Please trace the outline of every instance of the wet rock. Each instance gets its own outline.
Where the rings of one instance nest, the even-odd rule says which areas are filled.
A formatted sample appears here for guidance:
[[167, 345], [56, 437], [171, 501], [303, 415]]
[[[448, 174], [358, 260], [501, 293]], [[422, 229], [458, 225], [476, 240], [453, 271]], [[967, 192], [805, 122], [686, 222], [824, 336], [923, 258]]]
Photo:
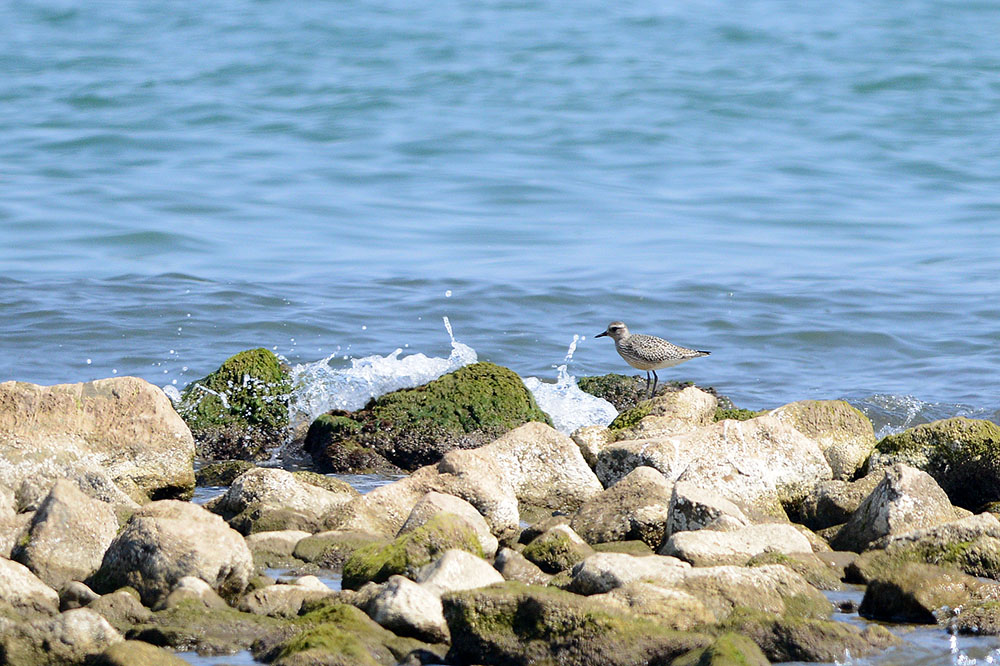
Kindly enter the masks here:
[[290, 472], [274, 468], [254, 468], [239, 476], [217, 504], [212, 505], [213, 511], [222, 515], [233, 528], [244, 534], [265, 531], [290, 530], [317, 531], [331, 527], [338, 522], [347, 504], [360, 494], [347, 484], [341, 482], [337, 491], [332, 491], [304, 482]]
[[834, 549], [860, 552], [879, 539], [953, 521], [957, 515], [946, 494], [928, 474], [908, 466], [899, 464], [886, 470], [884, 479], [877, 485], [831, 542]]
[[851, 479], [868, 458], [877, 443], [871, 421], [859, 410], [842, 400], [805, 400], [786, 405], [770, 412], [773, 417], [787, 423], [818, 443], [832, 471], [834, 479], [847, 480]]
[[657, 585], [655, 582], [635, 581], [612, 589], [607, 592], [590, 596], [593, 600], [598, 601], [651, 620], [664, 627], [680, 631], [688, 631], [698, 627], [716, 623], [716, 618], [699, 599], [686, 592]]
[[506, 368], [489, 363], [474, 363], [417, 388], [397, 391], [382, 396], [357, 412], [331, 414], [342, 419], [311, 430], [307, 446], [317, 465], [326, 470], [358, 454], [358, 447], [368, 449], [402, 469], [414, 470], [421, 466], [436, 463], [448, 451], [455, 448], [475, 448], [528, 421], [552, 422], [541, 411], [517, 374]]
[[23, 565], [0, 557], [0, 617], [6, 616], [18, 619], [35, 614], [52, 615], [58, 612], [59, 597], [55, 590], [48, 586]]
[[490, 528], [480, 513], [468, 502], [460, 498], [432, 491], [423, 496], [414, 506], [406, 521], [400, 529], [399, 534], [405, 534], [423, 525], [432, 517], [443, 512], [452, 514], [467, 520], [477, 533], [483, 553], [486, 557], [491, 558], [495, 555], [499, 545], [496, 537], [491, 533]]
[[707, 528], [716, 529], [735, 529], [749, 525], [750, 521], [738, 506], [716, 492], [702, 488], [697, 484], [687, 481], [674, 483], [669, 504], [669, 518], [667, 535]]
[[0, 653], [7, 664], [37, 664], [84, 665], [111, 646], [125, 640], [105, 619], [87, 607], [66, 611], [50, 618], [40, 618], [26, 622], [16, 623], [0, 632]]
[[616, 610], [604, 603], [555, 589], [525, 586], [519, 583], [508, 582], [500, 585], [449, 594], [443, 598], [444, 612], [452, 637], [452, 645], [448, 655], [448, 663], [483, 663], [521, 665], [541, 663], [558, 663], [562, 666], [623, 666], [627, 664], [668, 663], [681, 654], [711, 644], [711, 638], [702, 634], [673, 631], [647, 619]]
[[266, 460], [271, 452], [285, 441], [289, 424], [288, 399], [291, 389], [289, 370], [270, 350], [259, 348], [240, 352], [229, 358], [216, 370], [205, 377], [190, 384], [184, 389], [177, 410], [191, 429], [200, 457], [217, 460]]
[[140, 594], [145, 605], [152, 606], [164, 596], [185, 576], [196, 576], [207, 582], [223, 597], [234, 597], [244, 590], [253, 572], [252, 556], [242, 536], [230, 527], [219, 517], [196, 505], [171, 500], [150, 503], [136, 512], [108, 548], [99, 571], [95, 574], [91, 582], [96, 591], [111, 591], [123, 586], [133, 586]]
[[383, 627], [399, 635], [409, 636], [430, 642], [448, 642], [450, 635], [443, 615], [440, 596], [430, 591], [425, 587], [398, 575], [392, 575], [367, 604], [364, 609], [373, 620]]
[[317, 564], [320, 568], [340, 569], [352, 553], [366, 546], [377, 544], [384, 545], [389, 541], [382, 537], [365, 532], [335, 530], [318, 533], [314, 535], [308, 536], [297, 542], [292, 554], [298, 559]]
[[571, 580], [565, 589], [578, 594], [587, 595], [604, 593], [637, 581], [648, 581], [672, 585], [682, 578], [684, 570], [691, 568], [689, 564], [673, 557], [661, 556], [638, 557], [621, 553], [596, 553], [586, 558], [573, 568]]
[[987, 586], [976, 579], [954, 569], [919, 563], [906, 563], [877, 576], [869, 581], [858, 613], [866, 618], [898, 622], [933, 624], [948, 617], [953, 609], [957, 609], [975, 599], [984, 599], [987, 595]]
[[277, 617], [294, 618], [299, 615], [304, 604], [308, 602], [326, 598], [334, 598], [338, 594], [321, 583], [317, 585], [298, 583], [272, 585], [251, 591], [243, 596], [236, 605], [237, 609], [246, 612]]
[[718, 402], [714, 396], [690, 385], [682, 390], [666, 392], [651, 399], [640, 403], [634, 408], [621, 413], [608, 426], [618, 440], [649, 439], [679, 434], [712, 424]]
[[273, 566], [277, 563], [286, 563], [296, 560], [294, 553], [296, 546], [302, 540], [312, 535], [308, 532], [299, 530], [282, 530], [278, 531], [268, 531], [251, 534], [246, 537], [246, 542], [253, 556], [256, 563], [266, 566]]
[[595, 551], [569, 527], [561, 524], [540, 535], [529, 543], [522, 552], [525, 558], [535, 564], [546, 573], [556, 573], [569, 569]]
[[702, 530], [673, 533], [659, 553], [682, 559], [697, 567], [731, 564], [743, 564], [752, 557], [766, 552], [791, 553], [812, 553], [810, 542], [792, 525], [771, 523], [745, 526], [733, 531]]
[[118, 521], [110, 505], [88, 497], [71, 481], [63, 479], [56, 482], [34, 515], [24, 542], [14, 549], [13, 558], [27, 566], [49, 586], [58, 589], [74, 580], [83, 581], [99, 568], [105, 551], [118, 531]]
[[861, 504], [884, 478], [884, 472], [879, 471], [867, 475], [856, 481], [846, 481], [837, 479], [819, 482], [803, 500], [798, 509], [796, 518], [811, 529], [818, 530], [845, 524]]
[[227, 604], [208, 583], [201, 579], [193, 576], [186, 576], [181, 578], [167, 596], [156, 605], [155, 610], [162, 610], [168, 608], [173, 608], [185, 603], [192, 603], [210, 609], [218, 609], [225, 608]]
[[519, 552], [510, 548], [502, 548], [496, 556], [494, 566], [505, 580], [516, 581], [531, 585], [546, 585], [553, 576], [544, 572], [536, 565], [528, 560]]
[[[189, 431], [161, 389], [141, 379], [129, 376], [76, 384], [42, 386], [21, 382], [0, 382], [0, 486], [16, 492], [25, 481], [41, 485], [43, 497], [57, 478], [84, 478], [80, 488], [97, 499], [108, 499], [98, 494], [126, 494], [134, 500], [143, 501], [147, 498], [190, 497], [194, 487], [193, 457], [194, 444]], [[95, 493], [87, 492], [86, 486], [93, 486]]]
[[386, 545], [375, 544], [361, 548], [350, 555], [343, 567], [342, 586], [347, 589], [356, 589], [369, 580], [380, 584], [395, 574], [411, 577], [423, 566], [429, 563], [451, 548], [459, 548], [482, 558], [482, 552], [476, 531], [462, 517], [440, 512], [420, 527], [401, 535]]
[[314, 462], [324, 470], [335, 473], [378, 474], [398, 474], [403, 470], [367, 445], [367, 437], [362, 437], [362, 424], [350, 416], [349, 412], [337, 411], [320, 415], [310, 424], [304, 442], [304, 449], [312, 454]]
[[670, 481], [689, 481], [731, 499], [780, 513], [782, 504], [796, 504], [817, 482], [831, 478], [831, 471], [817, 444], [793, 428], [767, 415], [741, 422], [727, 420], [680, 435], [646, 440], [622, 441], [605, 449], [599, 456], [596, 472], [603, 484], [611, 485], [637, 467], [644, 465], [657, 469]]
[[[577, 379], [577, 385], [583, 391], [608, 401], [620, 412], [632, 409], [645, 399], [648, 393], [645, 377], [636, 375], [630, 376], [612, 373], [606, 375], [581, 377]], [[658, 386], [657, 395], [676, 389], [675, 383], [663, 382]]]
[[229, 608], [210, 609], [199, 603], [188, 602], [153, 613], [148, 622], [136, 626], [128, 633], [130, 638], [181, 651], [197, 650], [200, 654], [231, 654], [247, 649], [256, 642], [272, 642], [288, 634], [288, 620], [242, 612]]
[[594, 496], [582, 505], [573, 516], [569, 526], [590, 544], [626, 540], [641, 540], [654, 549], [659, 548], [664, 540], [670, 515], [672, 486], [659, 471], [649, 467], [638, 467], [613, 486]]
[[968, 604], [962, 608], [960, 614], [949, 622], [949, 629], [959, 634], [993, 636], [1000, 635], [1000, 601], [987, 601], [985, 602], [975, 602]]
[[758, 646], [752, 641], [746, 637], [735, 633], [727, 633], [720, 636], [708, 647], [697, 649], [683, 655], [673, 662], [671, 666], [767, 666], [771, 663]]
[[254, 463], [244, 460], [225, 460], [208, 464], [195, 472], [196, 485], [213, 487], [230, 486], [239, 476], [255, 467]]
[[142, 606], [138, 597], [135, 593], [126, 589], [122, 589], [99, 597], [88, 604], [87, 608], [99, 614], [104, 618], [118, 631], [124, 633], [134, 625], [147, 621], [152, 615], [150, 610]]
[[482, 587], [503, 581], [504, 577], [486, 561], [465, 551], [453, 549], [447, 551], [434, 561], [419, 570], [415, 578], [416, 582], [429, 591], [438, 596], [448, 592]]
[[885, 437], [878, 443], [867, 464], [869, 470], [880, 470], [902, 463], [929, 473], [948, 495], [952, 503], [971, 510], [976, 510], [987, 503], [1000, 500], [1000, 426], [990, 421], [956, 417], [917, 426], [900, 433]]
[[141, 641], [127, 640], [112, 646], [96, 657], [91, 666], [188, 666], [188, 662], [183, 659], [164, 649]]

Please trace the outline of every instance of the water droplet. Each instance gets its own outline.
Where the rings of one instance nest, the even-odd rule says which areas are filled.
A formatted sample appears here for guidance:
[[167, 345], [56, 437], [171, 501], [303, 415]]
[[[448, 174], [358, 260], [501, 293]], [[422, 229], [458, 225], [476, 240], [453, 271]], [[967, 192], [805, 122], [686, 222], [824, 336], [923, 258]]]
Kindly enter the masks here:
[[92, 359], [88, 358], [86, 360], [86, 364], [88, 365], [92, 364]]
[[112, 374], [117, 374], [118, 372], [116, 368], [114, 369], [112, 369]]
[[362, 325], [361, 330], [367, 330], [367, 326], [366, 325]]
[[452, 295], [452, 291], [451, 290], [447, 290], [445, 293], [445, 297], [449, 299]]

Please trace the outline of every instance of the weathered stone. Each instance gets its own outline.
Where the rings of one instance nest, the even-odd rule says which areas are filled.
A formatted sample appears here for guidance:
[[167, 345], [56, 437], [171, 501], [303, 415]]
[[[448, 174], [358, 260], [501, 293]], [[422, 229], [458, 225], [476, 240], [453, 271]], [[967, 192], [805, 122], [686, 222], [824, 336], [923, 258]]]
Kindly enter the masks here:
[[212, 507], [213, 511], [223, 516], [233, 528], [245, 534], [262, 531], [293, 529], [308, 531], [317, 531], [330, 526], [327, 521], [328, 516], [334, 513], [334, 523], [352, 499], [358, 497], [358, 493], [346, 483], [342, 483], [338, 491], [331, 491], [303, 482], [287, 471], [274, 468], [253, 468], [237, 478], [219, 502]]
[[879, 470], [902, 463], [929, 473], [948, 495], [952, 503], [975, 511], [989, 502], [1000, 500], [1000, 426], [990, 421], [956, 417], [917, 426], [903, 432], [885, 437], [878, 443], [867, 464], [868, 470]]
[[130, 377], [119, 377], [78, 384], [40, 386], [23, 382], [0, 382], [0, 487], [17, 490], [25, 479], [45, 480], [45, 493], [56, 479], [89, 475], [93, 478], [111, 479], [134, 498], [190, 497], [194, 487], [193, 455], [194, 443], [191, 434], [161, 389], [141, 379]]
[[1000, 635], [1000, 601], [987, 601], [985, 602], [973, 602], [961, 608], [960, 614], [949, 622], [949, 629], [959, 634], [982, 636], [993, 636]]
[[877, 443], [871, 421], [859, 410], [842, 400], [805, 400], [782, 406], [770, 412], [772, 416], [792, 426], [809, 438], [817, 442], [831, 468], [834, 479], [847, 480], [851, 479], [868, 458]]
[[873, 619], [901, 622], [933, 624], [946, 618], [951, 609], [957, 609], [975, 599], [982, 599], [987, 596], [986, 585], [973, 578], [954, 569], [919, 563], [907, 563], [869, 581], [859, 611], [862, 616]]
[[569, 526], [590, 544], [626, 540], [641, 540], [655, 550], [661, 546], [666, 535], [670, 512], [672, 486], [659, 471], [649, 467], [637, 467], [619, 482], [585, 502], [573, 516]]
[[190, 384], [183, 391], [178, 411], [192, 430], [201, 457], [211, 459], [263, 460], [267, 458], [270, 451], [284, 442], [289, 421], [288, 400], [291, 390], [288, 368], [268, 349], [258, 348], [241, 352], [229, 358], [216, 370], [205, 377]]
[[342, 583], [345, 589], [356, 589], [366, 582], [371, 581], [378, 583], [385, 581], [392, 575], [414, 576], [418, 570], [451, 548], [460, 548], [482, 558], [482, 552], [477, 534], [464, 518], [440, 512], [420, 527], [401, 535], [389, 544], [384, 545], [374, 544], [354, 551], [344, 564]]
[[604, 593], [593, 595], [589, 597], [654, 621], [661, 626], [680, 631], [688, 631], [700, 626], [715, 624], [716, 618], [700, 600], [688, 593], [680, 590], [662, 587], [652, 582], [634, 581]]
[[296, 558], [317, 564], [320, 568], [340, 569], [352, 553], [363, 547], [375, 544], [385, 545], [391, 540], [365, 532], [335, 530], [322, 532], [304, 538], [296, 543], [295, 548], [292, 554]]
[[448, 642], [450, 635], [442, 611], [440, 596], [402, 576], [392, 575], [380, 590], [366, 605], [365, 610], [372, 619], [382, 626], [400, 635], [409, 636], [431, 642]]
[[944, 492], [928, 473], [900, 464], [886, 470], [885, 477], [864, 501], [830, 543], [835, 549], [861, 551], [879, 539], [948, 522], [956, 518], [956, 513]]
[[640, 404], [631, 410], [622, 413], [608, 426], [617, 440], [650, 439], [679, 434], [712, 424], [717, 406], [717, 399], [712, 395], [692, 386], [679, 391], [666, 392]]
[[112, 646], [96, 657], [91, 666], [188, 666], [189, 662], [164, 649], [142, 641], [127, 640]]
[[406, 521], [400, 529], [399, 534], [405, 534], [423, 525], [431, 518], [439, 513], [444, 512], [458, 516], [468, 521], [476, 532], [485, 557], [491, 558], [495, 555], [499, 546], [497, 538], [491, 533], [490, 528], [483, 517], [469, 502], [454, 496], [431, 491], [426, 494], [415, 504]]
[[638, 557], [621, 553], [597, 553], [588, 557], [574, 567], [572, 571], [572, 578], [566, 589], [575, 593], [585, 595], [601, 594], [637, 581], [664, 582], [671, 585], [681, 578], [683, 570], [691, 568], [689, 564], [673, 557], [660, 556]]
[[750, 521], [738, 506], [718, 493], [704, 488], [689, 481], [681, 481], [673, 485], [669, 506], [669, 516], [667, 536], [681, 532], [698, 530], [706, 528], [719, 529], [733, 529], [749, 525]]
[[7, 664], [27, 665], [40, 664], [78, 665], [82, 666], [114, 644], [125, 640], [100, 614], [86, 608], [79, 608], [63, 612], [51, 618], [42, 618], [14, 624], [8, 630], [0, 631], [0, 653]]
[[117, 630], [123, 633], [134, 625], [147, 621], [152, 615], [150, 610], [142, 606], [137, 596], [125, 588], [99, 597], [88, 604], [86, 607], [102, 616]]
[[416, 574], [415, 581], [429, 591], [438, 596], [448, 592], [482, 587], [503, 581], [504, 577], [486, 561], [463, 550], [452, 549], [445, 552], [436, 560], [420, 569]]
[[225, 608], [227, 604], [208, 583], [201, 579], [193, 576], [185, 576], [180, 579], [167, 596], [157, 603], [154, 609], [159, 610], [176, 607], [184, 603], [190, 602], [211, 609]]
[[288, 635], [288, 620], [242, 612], [229, 608], [210, 609], [199, 603], [187, 602], [154, 613], [147, 623], [135, 626], [129, 633], [128, 637], [177, 650], [195, 650], [202, 654], [230, 654], [247, 649], [256, 642], [272, 642]]
[[753, 641], [746, 637], [735, 633], [727, 633], [720, 636], [710, 645], [704, 648], [695, 649], [673, 661], [671, 666], [769, 666], [770, 662], [758, 646]]
[[7, 616], [17, 619], [26, 615], [36, 614], [51, 615], [58, 612], [59, 597], [55, 590], [48, 586], [23, 565], [0, 557], [0, 617]]
[[58, 589], [73, 580], [83, 581], [100, 567], [104, 553], [117, 533], [119, 525], [113, 510], [108, 504], [92, 499], [80, 491], [73, 482], [64, 479], [56, 482], [32, 519], [25, 543], [14, 549], [14, 559], [26, 565], [49, 586]]
[[578, 446], [587, 464], [593, 468], [596, 464], [600, 452], [615, 440], [615, 434], [605, 426], [593, 425], [579, 428], [572, 433], [571, 437]]
[[317, 586], [308, 584], [295, 583], [271, 585], [251, 591], [243, 596], [235, 606], [240, 610], [246, 612], [277, 617], [295, 618], [299, 615], [304, 603], [320, 599], [337, 597], [337, 593], [321, 583]]
[[[839, 590], [843, 588], [841, 581], [843, 568], [842, 564], [836, 568], [811, 552], [783, 553], [770, 551], [757, 555], [746, 562], [746, 566], [752, 567], [779, 564], [787, 567], [799, 574], [814, 587], [821, 590]], [[840, 558], [833, 557], [832, 561], [836, 561]]]
[[637, 467], [644, 465], [657, 469], [671, 482], [690, 481], [705, 489], [711, 489], [730, 499], [780, 512], [780, 503], [795, 504], [818, 482], [831, 477], [831, 471], [817, 444], [793, 428], [770, 416], [765, 415], [742, 422], [727, 420], [680, 435], [644, 440], [622, 441], [605, 449], [599, 456], [596, 472], [603, 484], [611, 485]]
[[72, 581], [59, 590], [59, 611], [71, 610], [75, 608], [83, 607], [101, 597], [81, 581]]
[[867, 475], [856, 481], [846, 481], [837, 479], [820, 482], [803, 500], [799, 506], [796, 518], [811, 529], [818, 530], [846, 523], [861, 504], [884, 478], [884, 472], [878, 471]]
[[884, 547], [884, 555], [897, 561], [912, 561], [932, 564], [956, 566], [969, 575], [995, 579], [1000, 578], [1000, 521], [993, 514], [985, 513], [882, 539], [874, 545]]
[[[363, 409], [353, 413], [337, 412], [330, 415], [340, 419], [335, 423], [325, 422], [321, 432], [311, 427], [306, 446], [318, 466], [333, 471], [333, 464], [351, 460], [345, 453], [345, 448], [357, 457], [359, 448], [370, 449], [400, 468], [410, 470], [438, 462], [447, 451], [457, 448], [475, 448], [526, 422], [535, 421], [550, 423], [548, 417], [541, 411], [517, 374], [506, 368], [490, 363], [476, 363], [461, 368], [417, 388], [400, 390], [379, 397]], [[342, 472], [354, 470], [338, 468]]]
[[223, 460], [206, 465], [195, 472], [196, 485], [216, 487], [229, 486], [242, 474], [255, 467], [254, 463], [244, 460]]
[[17, 545], [24, 542], [27, 537], [31, 522], [33, 518], [33, 512], [27, 512], [10, 515], [0, 518], [0, 557], [11, 558], [14, 549]]
[[524, 549], [522, 553], [526, 558], [548, 573], [556, 573], [569, 569], [595, 551], [569, 527], [560, 525], [547, 531], [530, 542]]
[[682, 559], [697, 567], [731, 564], [744, 564], [752, 557], [766, 552], [793, 553], [812, 553], [810, 542], [797, 529], [789, 524], [771, 524], [747, 525], [734, 531], [702, 530], [673, 533], [659, 553]]
[[281, 530], [252, 533], [245, 538], [247, 545], [254, 557], [255, 562], [263, 562], [288, 561], [294, 559], [294, 552], [297, 545], [301, 540], [311, 536], [310, 532], [298, 530]]
[[515, 582], [449, 594], [443, 598], [444, 612], [453, 639], [447, 662], [452, 663], [481, 663], [519, 665], [557, 663], [563, 666], [622, 666], [634, 664], [666, 664], [687, 651], [711, 644], [711, 638], [701, 634], [674, 631], [628, 612], [618, 611], [607, 604], [550, 588], [531, 587]]
[[531, 585], [546, 585], [553, 576], [544, 572], [536, 565], [528, 560], [519, 552], [510, 548], [502, 548], [496, 556], [494, 566], [505, 580], [516, 581]]
[[136, 512], [107, 549], [101, 567], [92, 580], [95, 591], [112, 590], [125, 585], [133, 587], [139, 592], [145, 605], [151, 606], [168, 593], [185, 576], [196, 576], [207, 582], [223, 597], [234, 597], [243, 591], [253, 573], [252, 556], [242, 536], [217, 516], [196, 505], [171, 500], [150, 503]]

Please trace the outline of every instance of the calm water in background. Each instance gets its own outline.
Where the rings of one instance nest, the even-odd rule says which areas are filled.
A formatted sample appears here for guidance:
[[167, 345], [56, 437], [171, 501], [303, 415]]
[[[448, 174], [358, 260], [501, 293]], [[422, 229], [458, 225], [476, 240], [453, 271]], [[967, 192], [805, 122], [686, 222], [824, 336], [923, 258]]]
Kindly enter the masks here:
[[553, 377], [575, 333], [584, 335], [569, 369], [576, 376], [626, 370], [608, 341], [589, 339], [612, 319], [714, 354], [660, 375], [713, 385], [743, 406], [759, 408], [803, 398], [848, 397], [891, 425], [963, 412], [996, 419], [1000, 408], [1000, 54], [1000, 3], [924, 1], [819, 5], [772, 1], [690, 3], [517, 1], [304, 3], [222, 0], [207, 4], [135, 1], [0, 3], [0, 378], [56, 384], [128, 373], [181, 388], [242, 348], [264, 345], [301, 364], [339, 351], [337, 363], [397, 349], [444, 357], [451, 347], [440, 317], [449, 316], [457, 339], [525, 376]]

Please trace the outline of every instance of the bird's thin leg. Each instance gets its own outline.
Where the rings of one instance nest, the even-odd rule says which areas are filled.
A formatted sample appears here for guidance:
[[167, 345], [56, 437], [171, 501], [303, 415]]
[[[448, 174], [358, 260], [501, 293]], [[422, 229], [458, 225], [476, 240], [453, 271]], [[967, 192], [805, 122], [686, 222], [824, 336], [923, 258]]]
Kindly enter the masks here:
[[647, 382], [645, 391], [648, 393], [649, 391], [651, 378], [650, 380], [650, 374], [648, 370], [647, 371]]
[[653, 389], [650, 395], [650, 399], [651, 398], [655, 395], [655, 392], [658, 380], [658, 377], [654, 369], [652, 372], [654, 378], [653, 385]]

